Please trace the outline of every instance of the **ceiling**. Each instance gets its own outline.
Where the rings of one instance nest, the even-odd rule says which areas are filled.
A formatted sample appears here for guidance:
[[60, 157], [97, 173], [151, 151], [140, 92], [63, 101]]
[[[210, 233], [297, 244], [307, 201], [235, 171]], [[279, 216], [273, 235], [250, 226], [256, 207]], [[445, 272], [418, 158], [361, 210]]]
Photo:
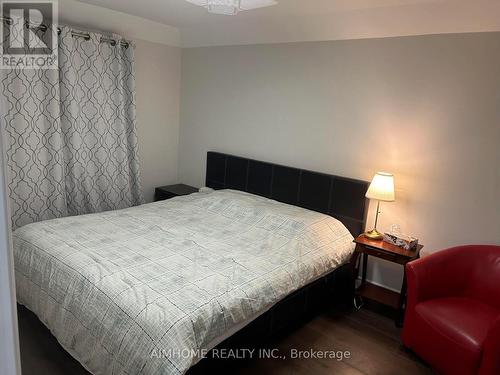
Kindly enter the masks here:
[[447, 33], [494, 31], [500, 31], [500, 0], [279, 0], [278, 5], [239, 13], [236, 17], [210, 14], [203, 8], [181, 0], [78, 0], [81, 2], [91, 4], [151, 20], [163, 24], [178, 28], [181, 36], [181, 45], [185, 47], [306, 41], [349, 39]]

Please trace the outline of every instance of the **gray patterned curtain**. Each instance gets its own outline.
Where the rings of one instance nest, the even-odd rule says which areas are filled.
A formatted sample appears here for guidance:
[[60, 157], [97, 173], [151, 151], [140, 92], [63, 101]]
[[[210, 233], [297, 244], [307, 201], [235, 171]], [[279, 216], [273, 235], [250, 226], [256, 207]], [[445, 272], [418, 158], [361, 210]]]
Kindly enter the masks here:
[[[59, 72], [51, 70], [6, 70], [2, 77], [7, 158], [13, 229], [31, 222], [69, 215], [74, 215], [122, 208], [143, 203], [140, 184], [135, 117], [135, 100], [133, 47], [101, 41], [104, 36], [97, 33], [89, 33], [90, 39], [72, 36], [72, 28], [62, 27], [59, 42]], [[116, 34], [112, 39], [121, 40]]]
[[[65, 179], [68, 213], [72, 215], [128, 207], [143, 202], [139, 182], [139, 165], [137, 155], [137, 142], [135, 120], [135, 93], [133, 63], [133, 48], [101, 41], [102, 35], [89, 32], [89, 39], [72, 36], [72, 28], [63, 27], [60, 35], [59, 46], [59, 67], [61, 106], [61, 122], [65, 167]], [[112, 40], [122, 40], [119, 36], [114, 35]]]

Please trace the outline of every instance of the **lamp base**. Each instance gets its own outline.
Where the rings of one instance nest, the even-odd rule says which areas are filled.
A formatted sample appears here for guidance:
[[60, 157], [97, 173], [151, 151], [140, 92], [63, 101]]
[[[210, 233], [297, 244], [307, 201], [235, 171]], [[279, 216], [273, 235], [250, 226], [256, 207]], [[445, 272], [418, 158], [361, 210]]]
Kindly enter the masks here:
[[375, 228], [370, 231], [364, 233], [364, 236], [374, 240], [379, 240], [383, 238], [382, 232], [381, 234], [376, 228]]

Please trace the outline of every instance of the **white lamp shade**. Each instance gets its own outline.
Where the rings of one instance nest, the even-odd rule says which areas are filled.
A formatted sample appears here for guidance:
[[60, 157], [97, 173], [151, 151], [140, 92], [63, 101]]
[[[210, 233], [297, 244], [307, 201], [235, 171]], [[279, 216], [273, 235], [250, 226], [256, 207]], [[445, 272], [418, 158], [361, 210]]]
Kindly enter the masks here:
[[374, 176], [365, 196], [370, 199], [374, 199], [382, 201], [395, 201], [394, 181], [394, 177], [392, 174], [383, 172], [377, 172], [375, 176]]

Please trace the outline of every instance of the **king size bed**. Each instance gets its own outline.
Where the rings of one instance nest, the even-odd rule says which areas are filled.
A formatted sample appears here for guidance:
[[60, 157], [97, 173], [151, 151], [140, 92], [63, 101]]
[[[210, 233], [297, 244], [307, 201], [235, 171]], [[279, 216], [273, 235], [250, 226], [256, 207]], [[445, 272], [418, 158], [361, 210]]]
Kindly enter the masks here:
[[93, 374], [168, 374], [185, 373], [200, 360], [204, 352], [249, 332], [243, 327], [254, 326], [254, 332], [269, 333], [282, 329], [295, 317], [314, 312], [326, 299], [348, 299], [352, 297], [352, 280], [348, 263], [353, 250], [352, 238], [364, 227], [366, 182], [281, 166], [209, 151], [207, 158], [206, 185], [213, 190], [122, 210], [52, 220], [31, 224], [19, 229], [13, 234], [17, 293], [18, 301], [36, 314], [69, 353]]

